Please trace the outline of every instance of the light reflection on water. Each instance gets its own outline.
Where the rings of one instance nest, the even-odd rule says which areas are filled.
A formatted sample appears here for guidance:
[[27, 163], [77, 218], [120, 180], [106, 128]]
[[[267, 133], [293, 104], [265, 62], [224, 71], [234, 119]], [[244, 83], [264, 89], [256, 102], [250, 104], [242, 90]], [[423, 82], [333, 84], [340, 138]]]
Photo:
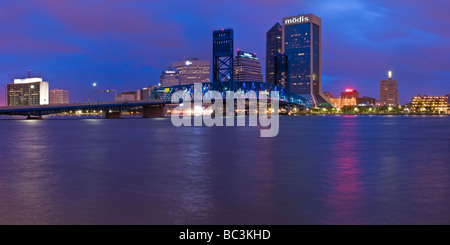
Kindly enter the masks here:
[[259, 127], [173, 127], [169, 119], [77, 120], [0, 120], [0, 224], [450, 224], [450, 117], [438, 117], [328, 116], [324, 117], [280, 117], [280, 134], [275, 138], [259, 138]]

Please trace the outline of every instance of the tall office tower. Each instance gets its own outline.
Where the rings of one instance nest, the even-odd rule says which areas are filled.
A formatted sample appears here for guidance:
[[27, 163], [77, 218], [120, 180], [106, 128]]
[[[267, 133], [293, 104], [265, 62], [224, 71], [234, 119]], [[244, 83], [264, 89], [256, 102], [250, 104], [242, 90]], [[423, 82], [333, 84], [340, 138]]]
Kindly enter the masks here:
[[275, 64], [275, 56], [282, 53], [282, 26], [277, 22], [266, 34], [266, 83], [276, 83]]
[[45, 105], [49, 104], [49, 86], [48, 82], [43, 82], [43, 78], [31, 77], [30, 78], [14, 79], [14, 83], [10, 84], [7, 84], [7, 106], [13, 106], [36, 105]]
[[289, 90], [290, 89], [289, 82], [289, 78], [288, 80], [289, 75], [288, 71], [289, 71], [288, 63], [288, 59], [287, 55], [283, 54], [276, 54], [274, 58], [274, 79], [273, 83], [276, 85], [286, 88]]
[[213, 74], [213, 82], [234, 81], [234, 77], [233, 56], [234, 52], [233, 37], [233, 29], [222, 29], [220, 30], [215, 30], [213, 33], [213, 68], [212, 66]]
[[49, 97], [49, 104], [68, 104], [69, 102], [69, 91], [65, 90], [57, 89], [52, 89], [54, 90], [50, 90]]
[[172, 66], [178, 70], [179, 70], [180, 78], [181, 85], [187, 84], [202, 83], [206, 83], [210, 82], [210, 61], [206, 60], [199, 60], [199, 58], [186, 58], [182, 61], [173, 62]]
[[283, 30], [282, 53], [287, 55], [288, 60], [289, 74], [288, 78], [291, 91], [302, 96], [310, 101], [311, 105], [317, 106], [330, 106], [331, 104], [328, 98], [322, 93], [321, 82], [321, 19], [312, 14], [289, 17], [282, 18], [283, 23], [282, 30]]
[[167, 69], [163, 71], [160, 77], [160, 83], [162, 87], [168, 87], [180, 85], [180, 75], [179, 70], [176, 69], [172, 67], [168, 67]]
[[263, 82], [263, 77], [259, 60], [254, 53], [247, 52], [238, 50], [234, 62], [234, 81], [241, 81], [248, 82], [246, 81], [257, 82]]
[[390, 70], [388, 73], [388, 80], [381, 80], [380, 83], [380, 105], [383, 106], [398, 106], [399, 104], [399, 94], [397, 86], [397, 80], [392, 80], [392, 73]]

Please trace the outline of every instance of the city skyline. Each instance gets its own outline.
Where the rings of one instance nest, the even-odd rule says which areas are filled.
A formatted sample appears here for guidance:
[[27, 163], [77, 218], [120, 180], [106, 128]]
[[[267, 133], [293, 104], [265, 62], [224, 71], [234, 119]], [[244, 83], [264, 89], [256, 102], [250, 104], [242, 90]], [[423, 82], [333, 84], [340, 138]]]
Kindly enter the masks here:
[[[339, 8], [331, 1], [316, 3], [297, 3], [293, 1], [253, 1], [218, 3], [195, 1], [168, 7], [167, 3], [158, 1], [150, 3], [117, 1], [108, 4], [100, 2], [85, 4], [73, 1], [62, 4], [56, 1], [38, 1], [23, 5], [12, 1], [4, 1], [1, 28], [8, 38], [0, 42], [0, 84], [5, 85], [15, 78], [26, 77], [26, 72], [31, 69], [32, 76], [42, 77], [50, 83], [50, 88], [63, 88], [70, 91], [74, 102], [87, 100], [91, 92], [91, 85], [95, 80], [102, 89], [116, 89], [120, 91], [128, 91], [157, 84], [162, 70], [174, 61], [186, 57], [197, 57], [211, 61], [211, 32], [218, 28], [234, 28], [234, 50], [253, 50], [260, 58], [261, 64], [265, 64], [266, 31], [283, 17], [312, 13], [322, 18], [322, 62], [323, 90], [336, 94], [350, 86], [365, 95], [379, 99], [379, 81], [387, 78], [387, 70], [393, 70], [393, 78], [397, 80], [401, 104], [407, 103], [419, 93], [434, 96], [443, 96], [450, 92], [450, 73], [444, 69], [450, 64], [449, 58], [442, 55], [449, 48], [444, 44], [450, 39], [450, 32], [439, 23], [448, 15], [439, 14], [446, 6], [419, 1], [408, 5], [408, 12], [402, 9], [403, 1], [394, 3], [363, 1], [347, 1]], [[229, 8], [234, 11], [232, 15], [224, 15], [220, 10]], [[2, 86], [0, 104], [4, 104], [4, 87]], [[239, 3], [242, 8], [234, 8]], [[201, 5], [198, 11], [194, 8]]]

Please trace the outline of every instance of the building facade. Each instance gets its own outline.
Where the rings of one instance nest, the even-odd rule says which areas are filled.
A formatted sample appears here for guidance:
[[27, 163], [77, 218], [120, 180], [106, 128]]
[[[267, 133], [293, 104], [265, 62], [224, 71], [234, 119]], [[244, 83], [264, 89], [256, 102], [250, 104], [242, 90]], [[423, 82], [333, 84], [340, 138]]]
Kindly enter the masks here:
[[288, 78], [291, 91], [302, 96], [310, 101], [311, 105], [317, 106], [329, 106], [331, 103], [327, 97], [322, 93], [321, 60], [321, 19], [313, 14], [308, 14], [282, 18], [282, 53], [287, 55], [288, 63]]
[[352, 97], [353, 98], [330, 98], [331, 103], [332, 101], [332, 106], [337, 108], [341, 108], [345, 106], [353, 106], [357, 105], [357, 101], [356, 98]]
[[210, 61], [206, 60], [199, 60], [199, 58], [186, 58], [182, 61], [173, 62], [172, 66], [179, 71], [180, 79], [180, 85], [199, 83], [205, 83], [210, 82]]
[[266, 34], [266, 83], [271, 83], [275, 84], [276, 83], [275, 74], [275, 56], [278, 55], [282, 53], [282, 26], [277, 22]]
[[359, 92], [356, 90], [350, 89], [346, 89], [345, 91], [341, 93], [341, 98], [346, 98], [351, 99], [349, 98], [354, 98], [358, 99], [359, 97]]
[[258, 58], [257, 58], [255, 53], [252, 53], [238, 50], [234, 62], [234, 81], [253, 82], [263, 82], [263, 78], [261, 66]]
[[65, 90], [58, 89], [54, 89], [49, 91], [49, 104], [69, 104], [69, 91]]
[[397, 81], [392, 79], [392, 72], [389, 71], [388, 76], [388, 80], [381, 80], [380, 83], [380, 106], [394, 106], [394, 107], [399, 105], [399, 94], [398, 90]]
[[136, 100], [148, 100], [153, 90], [157, 88], [157, 86], [155, 85], [150, 85], [152, 86], [148, 86], [148, 87], [136, 90]]
[[180, 73], [177, 69], [172, 67], [168, 67], [167, 69], [163, 71], [160, 77], [160, 83], [162, 87], [168, 87], [180, 85], [181, 83], [180, 77]]
[[425, 95], [423, 96], [419, 95], [414, 97], [411, 100], [411, 112], [415, 112], [418, 113], [423, 112], [427, 112], [445, 114], [448, 112], [448, 96], [429, 96]]
[[7, 106], [17, 106], [40, 105], [49, 105], [49, 86], [48, 82], [44, 82], [42, 78], [33, 77], [33, 78], [14, 79], [14, 83], [7, 84]]
[[135, 96], [137, 96], [137, 92], [133, 91], [128, 91], [130, 92], [123, 92], [115, 96], [115, 101], [118, 102], [131, 101], [140, 100]]
[[368, 97], [365, 96], [357, 98], [357, 104], [360, 105], [376, 105], [376, 98]]

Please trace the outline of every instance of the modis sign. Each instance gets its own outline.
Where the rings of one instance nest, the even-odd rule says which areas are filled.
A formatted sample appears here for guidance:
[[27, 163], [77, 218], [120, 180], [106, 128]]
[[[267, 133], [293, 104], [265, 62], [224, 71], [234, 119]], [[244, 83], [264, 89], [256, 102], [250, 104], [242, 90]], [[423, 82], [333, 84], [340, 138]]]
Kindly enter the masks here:
[[294, 17], [284, 20], [284, 25], [295, 24], [310, 22], [308, 21], [310, 20], [308, 16], [296, 16], [298, 17]]

